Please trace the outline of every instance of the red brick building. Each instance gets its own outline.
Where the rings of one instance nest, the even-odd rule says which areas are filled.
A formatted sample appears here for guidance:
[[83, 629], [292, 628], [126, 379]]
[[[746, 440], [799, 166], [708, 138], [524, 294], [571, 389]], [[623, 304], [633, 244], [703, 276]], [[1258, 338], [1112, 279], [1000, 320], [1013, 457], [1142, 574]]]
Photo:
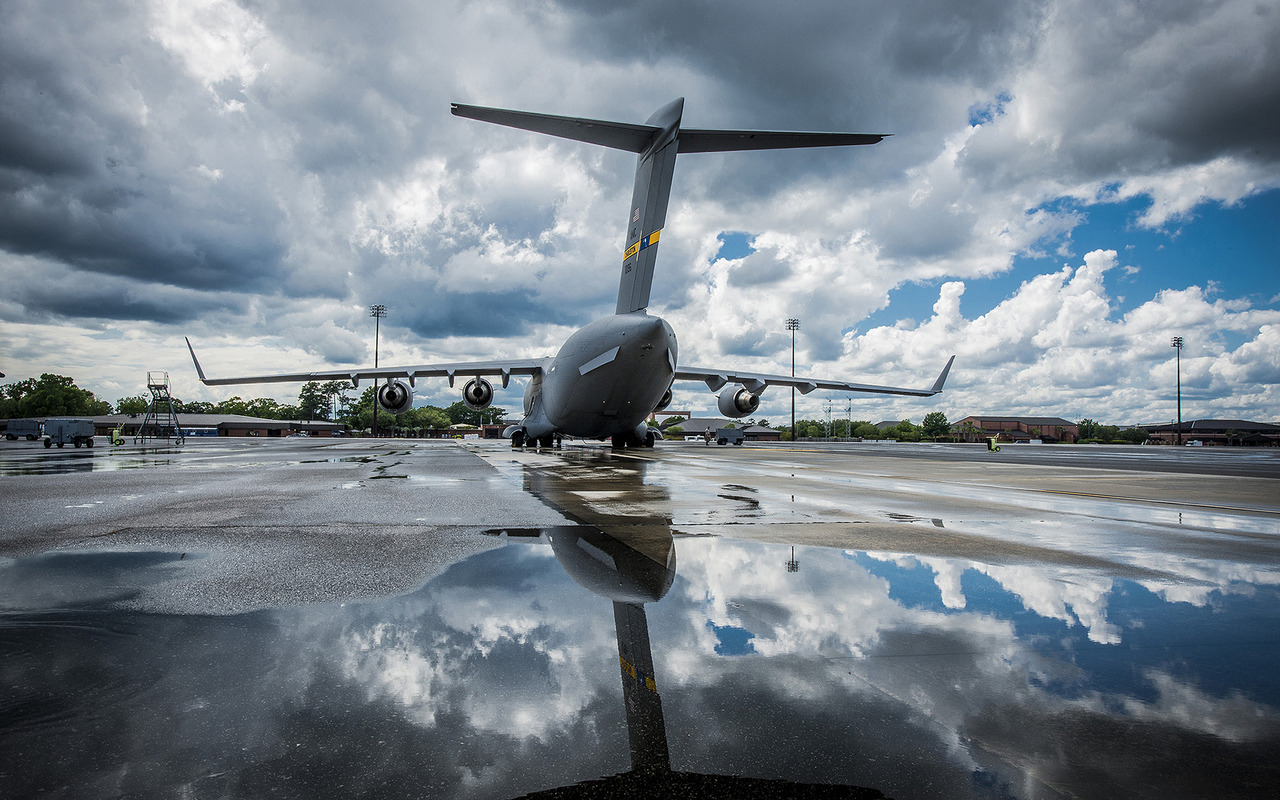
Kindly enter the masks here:
[[979, 441], [994, 437], [1006, 442], [1025, 442], [1038, 439], [1046, 443], [1066, 442], [1073, 443], [1079, 439], [1078, 424], [1058, 417], [1029, 417], [986, 415], [967, 416], [954, 423], [952, 429], [961, 441]]

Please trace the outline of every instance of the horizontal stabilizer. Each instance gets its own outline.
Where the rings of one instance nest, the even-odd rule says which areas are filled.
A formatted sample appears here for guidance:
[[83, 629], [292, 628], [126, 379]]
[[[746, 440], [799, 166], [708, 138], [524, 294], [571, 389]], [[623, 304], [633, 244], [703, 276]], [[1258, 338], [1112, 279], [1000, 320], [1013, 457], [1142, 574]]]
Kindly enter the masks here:
[[679, 134], [679, 153], [717, 152], [864, 145], [876, 144], [890, 134], [761, 131], [741, 130], [710, 130], [682, 128]]
[[650, 125], [633, 124], [466, 105], [454, 103], [450, 106], [453, 114], [458, 116], [631, 152], [641, 153], [661, 128]]

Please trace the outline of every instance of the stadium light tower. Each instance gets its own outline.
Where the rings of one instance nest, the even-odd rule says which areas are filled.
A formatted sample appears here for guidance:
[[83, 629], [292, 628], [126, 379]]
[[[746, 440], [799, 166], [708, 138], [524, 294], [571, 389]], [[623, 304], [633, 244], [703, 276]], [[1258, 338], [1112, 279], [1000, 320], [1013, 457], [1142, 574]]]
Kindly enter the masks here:
[[1177, 425], [1176, 429], [1177, 433], [1177, 445], [1182, 446], [1181, 415], [1180, 382], [1180, 352], [1184, 345], [1183, 337], [1179, 336], [1173, 336], [1171, 342], [1171, 346], [1175, 349], [1176, 353], [1177, 395]]
[[[788, 318], [786, 321], [786, 327], [791, 333], [791, 376], [795, 377], [795, 331], [799, 329], [801, 321], [797, 318]], [[794, 443], [796, 439], [795, 412], [795, 387], [793, 386], [791, 390], [791, 439]]]
[[[385, 305], [381, 304], [374, 304], [370, 306], [370, 315], [375, 318], [375, 362], [374, 364], [375, 370], [378, 366], [378, 358], [380, 327], [380, 319], [386, 316], [387, 312]], [[375, 394], [373, 408], [373, 434], [376, 438], [378, 434], [378, 416], [379, 404], [377, 400], [377, 389], [378, 383], [375, 378], [374, 382]]]

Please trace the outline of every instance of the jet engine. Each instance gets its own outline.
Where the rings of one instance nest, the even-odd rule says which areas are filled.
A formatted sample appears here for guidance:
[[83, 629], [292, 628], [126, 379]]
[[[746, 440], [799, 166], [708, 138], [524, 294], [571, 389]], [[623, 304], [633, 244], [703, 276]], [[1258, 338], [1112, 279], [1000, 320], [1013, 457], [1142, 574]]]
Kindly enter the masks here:
[[718, 396], [718, 410], [727, 417], [736, 418], [747, 416], [758, 409], [760, 401], [758, 394], [753, 394], [744, 388], [725, 389]]
[[466, 406], [473, 410], [481, 410], [490, 406], [493, 400], [493, 387], [488, 381], [482, 378], [476, 377], [468, 382], [463, 389], [463, 400]]
[[377, 391], [377, 401], [382, 409], [395, 415], [400, 415], [412, 408], [413, 393], [411, 388], [402, 381], [396, 380], [381, 385]]
[[668, 407], [672, 401], [672, 389], [670, 385], [654, 409], [655, 412], [662, 411]]

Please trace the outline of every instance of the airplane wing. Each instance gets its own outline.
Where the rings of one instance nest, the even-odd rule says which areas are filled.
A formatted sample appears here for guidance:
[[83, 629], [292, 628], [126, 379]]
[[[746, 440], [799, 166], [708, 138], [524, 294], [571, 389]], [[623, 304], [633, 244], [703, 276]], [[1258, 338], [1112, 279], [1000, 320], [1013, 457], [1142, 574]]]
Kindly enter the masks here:
[[817, 389], [853, 392], [902, 395], [926, 397], [940, 393], [954, 361], [953, 354], [931, 388], [916, 389], [810, 378], [762, 374], [739, 371], [706, 369], [695, 367], [680, 367], [675, 370], [675, 380], [704, 381], [712, 392], [717, 391], [727, 384], [740, 384], [753, 393], [758, 393], [769, 385], [792, 386], [805, 395]]
[[188, 338], [187, 344], [200, 380], [206, 385], [213, 386], [258, 383], [348, 381], [357, 388], [360, 380], [369, 380], [407, 378], [412, 386], [417, 378], [447, 377], [451, 387], [456, 377], [500, 376], [502, 386], [506, 388], [511, 376], [533, 375], [539, 373], [548, 359], [517, 359], [476, 362], [464, 362], [324, 371], [230, 378], [207, 378]]

